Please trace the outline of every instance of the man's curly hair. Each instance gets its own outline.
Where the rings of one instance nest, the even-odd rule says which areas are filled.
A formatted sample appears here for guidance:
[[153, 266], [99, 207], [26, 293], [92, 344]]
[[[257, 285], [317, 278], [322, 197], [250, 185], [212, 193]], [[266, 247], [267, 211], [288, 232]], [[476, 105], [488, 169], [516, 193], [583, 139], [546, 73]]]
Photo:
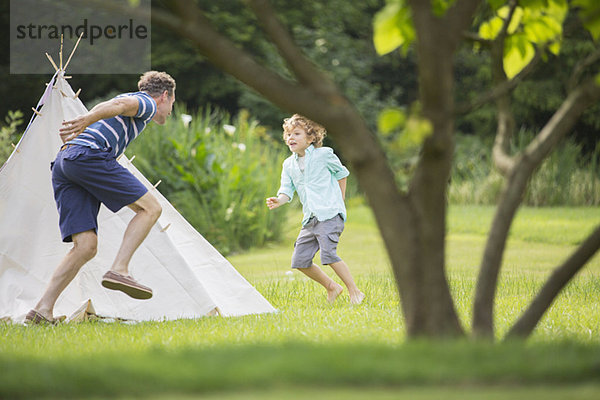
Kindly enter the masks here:
[[175, 80], [170, 75], [165, 72], [153, 71], [149, 71], [141, 75], [138, 85], [138, 90], [147, 92], [150, 96], [155, 97], [160, 96], [167, 89], [169, 96], [173, 96], [176, 85]]
[[283, 128], [283, 137], [285, 141], [289, 133], [296, 127], [300, 127], [305, 130], [306, 134], [312, 139], [312, 144], [316, 147], [322, 147], [324, 139], [327, 133], [325, 128], [319, 124], [303, 116], [295, 113], [292, 117], [284, 119]]

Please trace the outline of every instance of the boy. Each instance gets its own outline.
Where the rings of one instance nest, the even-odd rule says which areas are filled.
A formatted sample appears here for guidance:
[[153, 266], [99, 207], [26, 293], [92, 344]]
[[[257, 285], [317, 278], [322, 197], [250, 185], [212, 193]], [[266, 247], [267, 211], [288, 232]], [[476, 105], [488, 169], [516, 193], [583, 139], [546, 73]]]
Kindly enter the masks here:
[[306, 275], [320, 284], [327, 290], [327, 300], [332, 304], [344, 289], [326, 274], [312, 261], [316, 253], [320, 248], [322, 265], [330, 265], [347, 287], [351, 304], [360, 304], [365, 296], [356, 286], [348, 267], [337, 254], [336, 250], [346, 217], [345, 202], [346, 177], [350, 174], [330, 148], [321, 146], [327, 131], [321, 126], [297, 113], [290, 118], [285, 119], [283, 126], [283, 138], [293, 154], [284, 161], [281, 179], [281, 186], [276, 197], [266, 198], [266, 204], [271, 210], [291, 201], [296, 190], [303, 205], [303, 214], [302, 228], [296, 241], [292, 259], [292, 268], [298, 269]]
[[115, 160], [122, 154], [129, 143], [137, 137], [151, 120], [160, 125], [164, 124], [171, 113], [175, 97], [175, 80], [165, 72], [150, 71], [143, 74], [138, 83], [139, 92], [123, 94], [97, 105], [88, 112], [70, 121], [64, 121], [59, 133], [64, 144], [52, 165], [52, 182], [59, 215], [59, 223], [63, 242], [73, 242], [73, 247], [57, 267], [43, 295], [35, 307], [26, 316], [25, 322], [29, 324], [54, 324], [53, 308], [60, 294], [74, 278], [83, 265], [95, 256], [97, 247], [97, 216], [102, 202], [114, 213], [126, 205], [136, 213], [126, 229], [121, 246], [109, 271], [103, 276], [102, 285], [108, 289], [119, 290], [136, 299], [150, 299], [153, 291], [129, 276], [128, 265], [133, 254], [145, 238], [162, 212], [160, 204], [134, 176]]

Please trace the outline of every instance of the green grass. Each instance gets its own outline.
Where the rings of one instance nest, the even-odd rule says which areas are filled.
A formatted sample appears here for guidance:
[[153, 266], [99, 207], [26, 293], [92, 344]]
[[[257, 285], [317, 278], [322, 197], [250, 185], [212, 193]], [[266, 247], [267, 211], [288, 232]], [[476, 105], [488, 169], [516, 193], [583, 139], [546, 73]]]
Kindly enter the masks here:
[[[396, 289], [385, 251], [368, 207], [354, 206], [349, 211], [350, 218], [338, 250], [350, 267], [360, 288], [368, 295], [361, 306], [350, 306], [346, 295], [331, 306], [326, 302], [324, 290], [297, 272], [288, 274], [293, 241], [299, 229], [300, 213], [294, 209], [280, 244], [229, 257], [233, 265], [278, 309], [279, 313], [231, 318], [210, 317], [194, 320], [124, 324], [87, 323], [50, 328], [0, 325], [0, 398], [112, 398], [185, 399], [200, 395], [208, 399], [391, 398], [423, 399], [460, 398], [592, 399], [600, 396], [600, 258], [596, 256], [557, 299], [528, 342], [495, 344], [471, 342], [406, 342]], [[506, 332], [556, 265], [567, 256], [600, 219], [600, 210], [591, 208], [569, 209], [523, 209], [518, 215], [508, 245], [499, 286], [495, 320], [499, 337]], [[477, 270], [493, 210], [488, 207], [450, 207], [447, 253], [448, 274], [459, 315], [468, 331]]]
[[[497, 400], [516, 399], [539, 400], [597, 400], [598, 390], [595, 386], [582, 385], [573, 387], [546, 387], [488, 387], [484, 388], [478, 387], [451, 387], [415, 388], [411, 387], [398, 389], [383, 388], [379, 389], [363, 389], [359, 390], [355, 388], [339, 389], [318, 389], [320, 390], [302, 388], [286, 389], [278, 389], [267, 391], [247, 391], [230, 394], [220, 393], [213, 395], [202, 395], [202, 400], [277, 400], [284, 399], [288, 400], [323, 399], [356, 400], [437, 400], [441, 399], [448, 400]], [[186, 400], [196, 399], [200, 397], [178, 396], [168, 398], [174, 400]], [[146, 397], [147, 400], [152, 400], [154, 397]]]

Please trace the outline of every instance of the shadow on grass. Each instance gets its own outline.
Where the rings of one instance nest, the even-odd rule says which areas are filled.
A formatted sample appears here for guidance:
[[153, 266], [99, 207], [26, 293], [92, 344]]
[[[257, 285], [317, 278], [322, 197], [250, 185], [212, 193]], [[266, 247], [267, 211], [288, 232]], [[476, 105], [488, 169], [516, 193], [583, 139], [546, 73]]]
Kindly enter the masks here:
[[48, 353], [29, 358], [0, 356], [0, 398], [79, 398], [105, 396], [158, 396], [169, 393], [194, 394], [304, 386], [327, 388], [346, 387], [367, 388], [384, 387], [423, 386], [508, 385], [513, 386], [546, 384], [561, 385], [586, 384], [597, 382], [600, 377], [600, 346], [570, 343], [532, 344], [518, 342], [495, 345], [484, 343], [462, 342], [435, 342], [415, 341], [398, 347], [384, 346], [347, 345], [340, 346], [293, 343], [278, 346], [262, 345], [247, 345], [190, 349], [173, 351], [163, 348], [122, 354], [110, 353], [82, 356], [75, 354], [66, 357], [54, 358], [49, 348]]

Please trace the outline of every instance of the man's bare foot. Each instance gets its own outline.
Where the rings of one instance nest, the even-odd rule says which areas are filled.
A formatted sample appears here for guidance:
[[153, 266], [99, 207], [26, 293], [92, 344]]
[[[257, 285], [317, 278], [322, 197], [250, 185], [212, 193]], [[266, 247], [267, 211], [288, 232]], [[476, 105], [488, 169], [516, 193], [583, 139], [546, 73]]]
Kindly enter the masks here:
[[329, 303], [333, 303], [343, 290], [343, 287], [335, 282], [336, 281], [331, 281], [331, 282], [328, 286], [327, 291], [328, 295], [327, 296], [327, 300]]
[[361, 304], [365, 297], [365, 294], [359, 291], [356, 293], [352, 293], [350, 296], [350, 303], [356, 305]]

